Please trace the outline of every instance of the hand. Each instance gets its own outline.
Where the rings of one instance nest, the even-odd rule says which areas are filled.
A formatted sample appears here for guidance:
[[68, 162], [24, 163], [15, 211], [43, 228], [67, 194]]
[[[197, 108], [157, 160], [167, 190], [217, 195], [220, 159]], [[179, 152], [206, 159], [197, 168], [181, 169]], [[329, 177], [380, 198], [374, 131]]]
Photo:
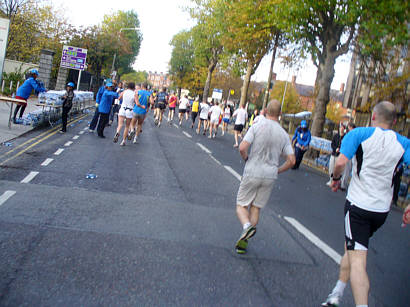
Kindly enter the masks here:
[[97, 107], [99, 107], [99, 104], [97, 103], [94, 105]]
[[340, 150], [340, 148], [337, 148], [336, 150], [337, 154]]
[[405, 210], [403, 214], [403, 219], [402, 217], [403, 224], [409, 224], [410, 222], [410, 205], [408, 205]]
[[332, 180], [330, 187], [333, 192], [337, 192], [340, 188], [341, 184], [340, 180], [338, 180], [336, 181]]

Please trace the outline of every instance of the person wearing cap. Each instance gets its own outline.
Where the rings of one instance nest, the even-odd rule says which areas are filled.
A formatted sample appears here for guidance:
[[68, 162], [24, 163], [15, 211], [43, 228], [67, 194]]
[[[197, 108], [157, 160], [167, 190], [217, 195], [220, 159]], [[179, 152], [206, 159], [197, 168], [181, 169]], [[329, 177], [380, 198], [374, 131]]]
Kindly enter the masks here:
[[303, 159], [303, 157], [305, 153], [308, 149], [311, 139], [311, 134], [308, 128], [306, 120], [302, 120], [301, 123], [300, 127], [297, 128], [294, 135], [292, 139], [292, 142], [294, 146], [296, 159], [296, 162], [292, 169], [298, 169]]
[[16, 117], [19, 110], [20, 110], [19, 119], [23, 116], [25, 109], [27, 105], [27, 101], [31, 94], [33, 90], [34, 90], [36, 94], [40, 93], [41, 92], [45, 92], [46, 90], [42, 84], [42, 83], [37, 80], [36, 80], [39, 74], [38, 70], [36, 69], [31, 69], [29, 72], [29, 76], [25, 81], [17, 90], [16, 96], [15, 97], [16, 99], [25, 100], [26, 102], [25, 104], [21, 105], [17, 105], [16, 110], [15, 108], [13, 119], [13, 123], [16, 123]]
[[103, 94], [106, 89], [106, 84], [112, 81], [110, 80], [112, 79], [106, 79], [105, 81], [104, 79], [104, 84], [100, 87], [96, 95], [96, 107], [95, 112], [89, 126], [89, 132], [93, 132], [97, 126], [99, 117], [99, 111], [98, 113], [99, 108], [99, 104], [103, 95]]
[[73, 82], [69, 82], [66, 88], [66, 92], [63, 96], [62, 118], [62, 128], [59, 133], [65, 133], [66, 131], [68, 114], [72, 107], [72, 104], [74, 96], [74, 88], [75, 86]]
[[98, 107], [99, 119], [97, 130], [98, 136], [102, 138], [105, 138], [103, 131], [109, 120], [109, 116], [114, 99], [116, 99], [120, 96], [113, 90], [114, 86], [112, 82], [108, 82], [106, 85], [106, 89], [103, 94], [102, 96]]

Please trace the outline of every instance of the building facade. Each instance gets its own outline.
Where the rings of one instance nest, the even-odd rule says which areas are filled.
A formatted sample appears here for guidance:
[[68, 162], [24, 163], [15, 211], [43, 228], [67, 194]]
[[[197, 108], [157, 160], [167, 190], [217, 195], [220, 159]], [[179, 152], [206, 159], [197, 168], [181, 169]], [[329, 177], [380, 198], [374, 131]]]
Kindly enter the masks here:
[[171, 80], [168, 74], [164, 74], [163, 72], [158, 73], [149, 71], [147, 79], [154, 89], [158, 89], [158, 90], [164, 87], [169, 88], [171, 85]]

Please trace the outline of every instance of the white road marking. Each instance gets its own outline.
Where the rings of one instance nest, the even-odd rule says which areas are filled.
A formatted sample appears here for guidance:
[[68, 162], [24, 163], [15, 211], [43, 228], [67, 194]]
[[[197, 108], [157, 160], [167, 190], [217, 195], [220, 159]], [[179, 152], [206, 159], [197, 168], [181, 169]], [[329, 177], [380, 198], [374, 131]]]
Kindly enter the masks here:
[[212, 154], [212, 152], [207, 148], [201, 144], [200, 143], [196, 143], [202, 150], [209, 154]]
[[72, 138], [73, 140], [77, 140], [79, 137], [79, 135], [77, 135]]
[[320, 249], [327, 255], [332, 259], [339, 265], [342, 258], [342, 256], [335, 251], [306, 228], [295, 219], [291, 217], [284, 217], [284, 219], [288, 222], [310, 241]]
[[53, 160], [54, 159], [48, 158], [40, 165], [43, 166], [48, 166]]
[[225, 165], [224, 164], [224, 168], [228, 171], [236, 178], [240, 181], [241, 181], [241, 176], [234, 170], [229, 166]]
[[28, 183], [33, 179], [40, 173], [38, 172], [32, 171], [20, 182], [23, 183]]
[[69, 141], [63, 145], [67, 147], [73, 144], [73, 142], [72, 141]]
[[188, 133], [184, 131], [183, 130], [183, 134], [189, 138], [192, 138], [192, 136]]
[[180, 127], [176, 124], [173, 124], [175, 128], [179, 128]]
[[54, 154], [55, 155], [59, 155], [65, 150], [61, 148], [57, 150]]
[[85, 131], [89, 129], [89, 126], [88, 126], [83, 129]]
[[82, 135], [86, 132], [84, 131], [80, 131], [79, 134]]
[[211, 159], [219, 165], [221, 165], [223, 164], [216, 159], [216, 158], [211, 155], [210, 154]]
[[10, 198], [15, 194], [16, 194], [16, 191], [15, 191], [7, 190], [9, 191], [5, 191], [0, 197], [0, 206], [2, 205]]

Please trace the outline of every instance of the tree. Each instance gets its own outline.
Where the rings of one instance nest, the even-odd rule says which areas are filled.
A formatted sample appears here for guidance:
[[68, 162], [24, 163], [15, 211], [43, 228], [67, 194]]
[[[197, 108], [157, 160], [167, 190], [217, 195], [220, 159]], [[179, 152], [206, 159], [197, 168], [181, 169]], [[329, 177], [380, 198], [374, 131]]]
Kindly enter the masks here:
[[327, 106], [326, 117], [327, 118], [335, 123], [339, 123], [342, 119], [343, 115], [343, 111], [341, 107], [340, 103], [331, 100]]
[[146, 82], [147, 81], [148, 73], [144, 71], [132, 71], [132, 72], [125, 74], [124, 74], [121, 76], [121, 80], [129, 82], [140, 83]]
[[[293, 41], [302, 42], [302, 51], [310, 54], [314, 63], [318, 69], [316, 83], [318, 88], [312, 127], [312, 135], [321, 136], [325, 122], [326, 107], [329, 101], [330, 86], [335, 72], [334, 67], [336, 59], [340, 56], [348, 52], [350, 44], [358, 33], [357, 29], [364, 27], [362, 34], [359, 38], [370, 50], [374, 50], [373, 44], [377, 45], [379, 40], [388, 33], [393, 35], [406, 33], [408, 39], [406, 17], [408, 10], [408, 1], [401, 1], [385, 0], [381, 1], [371, 0], [352, 1], [332, 0], [305, 0], [301, 1], [293, 1], [281, 2], [280, 6], [282, 14], [287, 17], [282, 20], [282, 29], [287, 32]], [[392, 44], [403, 39], [391, 39]], [[400, 28], [400, 30], [392, 29], [392, 26]], [[404, 20], [400, 25], [399, 20]]]
[[[283, 103], [282, 112], [285, 113], [294, 114], [303, 111], [303, 109], [300, 104], [300, 98], [298, 93], [291, 83], [286, 84], [286, 82], [282, 81], [276, 81], [270, 95], [270, 99], [275, 99], [281, 102], [284, 101]], [[286, 87], [286, 94], [283, 101], [283, 97], [285, 90], [285, 85]]]

